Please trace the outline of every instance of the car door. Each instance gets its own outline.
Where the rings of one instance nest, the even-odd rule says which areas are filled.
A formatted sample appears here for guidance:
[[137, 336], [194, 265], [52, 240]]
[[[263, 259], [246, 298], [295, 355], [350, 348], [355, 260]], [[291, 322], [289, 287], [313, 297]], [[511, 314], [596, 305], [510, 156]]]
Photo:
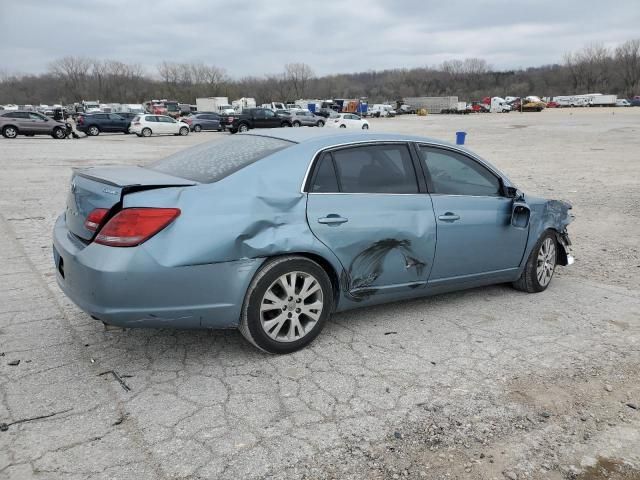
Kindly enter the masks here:
[[159, 124], [162, 134], [168, 134], [177, 133], [177, 126], [175, 120], [169, 117], [165, 116], [157, 116]]
[[42, 134], [49, 134], [53, 129], [53, 124], [57, 123], [45, 116], [32, 112], [28, 112], [27, 114], [29, 125], [29, 129], [31, 133]]
[[218, 130], [220, 125], [220, 118], [218, 115], [212, 114], [208, 114], [203, 116], [205, 118], [206, 130]]
[[128, 121], [123, 117], [117, 114], [108, 114], [110, 127], [112, 132], [123, 132], [127, 130]]
[[281, 118], [275, 114], [276, 113], [271, 110], [264, 110], [264, 122], [266, 127], [269, 128], [280, 127], [281, 122]]
[[435, 258], [429, 281], [433, 283], [473, 280], [485, 276], [503, 276], [516, 271], [522, 259], [528, 236], [528, 228], [513, 227], [511, 223], [513, 199], [505, 196], [500, 178], [486, 166], [461, 152], [423, 145], [419, 145], [418, 150], [426, 172], [437, 223], [437, 245]]
[[359, 302], [372, 300], [380, 295], [410, 293], [417, 287], [425, 286], [434, 257], [436, 234], [435, 218], [430, 198], [416, 173], [417, 163], [406, 143], [379, 143], [337, 149], [323, 154], [314, 166], [308, 186], [307, 217], [311, 230], [339, 259], [344, 269], [341, 278], [342, 288], [351, 300]]

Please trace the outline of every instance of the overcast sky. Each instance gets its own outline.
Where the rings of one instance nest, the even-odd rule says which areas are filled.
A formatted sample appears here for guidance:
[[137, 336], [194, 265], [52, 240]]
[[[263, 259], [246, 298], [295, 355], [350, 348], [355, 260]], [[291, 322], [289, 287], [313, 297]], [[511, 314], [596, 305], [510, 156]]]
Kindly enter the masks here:
[[640, 0], [618, 0], [611, 2], [587, 0], [542, 0], [529, 2], [512, 0], [241, 0], [0, 0], [0, 71], [34, 73], [45, 71], [52, 61], [68, 54], [143, 64], [150, 73], [156, 74], [156, 65], [163, 60], [182, 62], [200, 61], [222, 67], [233, 77], [281, 72], [285, 63], [302, 62], [309, 64], [317, 74], [362, 71], [376, 69], [435, 65], [452, 58], [482, 57], [497, 70], [562, 62], [562, 54], [593, 42], [614, 46], [627, 39], [640, 37]]

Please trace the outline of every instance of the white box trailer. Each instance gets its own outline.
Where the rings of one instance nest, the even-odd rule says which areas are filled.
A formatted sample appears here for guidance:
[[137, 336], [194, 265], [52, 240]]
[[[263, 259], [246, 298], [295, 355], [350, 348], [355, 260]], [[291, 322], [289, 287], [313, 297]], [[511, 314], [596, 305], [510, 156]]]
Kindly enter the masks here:
[[220, 107], [229, 105], [228, 97], [202, 97], [196, 99], [197, 112], [219, 112]]
[[598, 106], [599, 107], [615, 107], [617, 100], [617, 95], [596, 95], [589, 99], [586, 106], [594, 107]]
[[447, 97], [407, 97], [403, 98], [403, 103], [412, 105], [417, 109], [426, 109], [428, 113], [432, 114], [435, 113], [447, 112], [452, 110], [456, 110], [458, 105], [458, 96], [449, 96]]
[[241, 113], [243, 109], [256, 108], [256, 102], [255, 98], [247, 97], [243, 97], [239, 99], [232, 101], [231, 105], [236, 113]]

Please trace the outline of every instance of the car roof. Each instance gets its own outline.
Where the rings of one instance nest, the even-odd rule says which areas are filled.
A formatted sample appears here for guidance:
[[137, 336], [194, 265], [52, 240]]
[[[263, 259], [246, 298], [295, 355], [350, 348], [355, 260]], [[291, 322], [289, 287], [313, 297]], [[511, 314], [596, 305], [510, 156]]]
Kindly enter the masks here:
[[334, 145], [339, 145], [352, 142], [357, 143], [361, 142], [390, 141], [422, 142], [447, 146], [451, 146], [462, 150], [466, 150], [450, 143], [432, 138], [395, 133], [363, 131], [360, 130], [351, 132], [337, 132], [333, 129], [317, 128], [301, 128], [284, 128], [264, 129], [259, 132], [253, 131], [239, 135], [246, 135], [266, 137], [280, 139], [300, 144], [309, 143], [325, 148]]

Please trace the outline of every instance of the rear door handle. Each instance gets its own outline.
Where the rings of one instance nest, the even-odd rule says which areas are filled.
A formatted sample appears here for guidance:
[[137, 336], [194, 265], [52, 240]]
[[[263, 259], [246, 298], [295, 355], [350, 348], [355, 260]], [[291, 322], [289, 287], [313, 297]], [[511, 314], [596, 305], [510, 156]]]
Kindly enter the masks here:
[[344, 223], [348, 221], [348, 219], [340, 216], [336, 214], [330, 214], [325, 217], [318, 218], [318, 223], [325, 224], [340, 224]]
[[447, 212], [443, 215], [438, 216], [438, 219], [442, 221], [452, 222], [460, 219], [460, 216], [451, 212]]

